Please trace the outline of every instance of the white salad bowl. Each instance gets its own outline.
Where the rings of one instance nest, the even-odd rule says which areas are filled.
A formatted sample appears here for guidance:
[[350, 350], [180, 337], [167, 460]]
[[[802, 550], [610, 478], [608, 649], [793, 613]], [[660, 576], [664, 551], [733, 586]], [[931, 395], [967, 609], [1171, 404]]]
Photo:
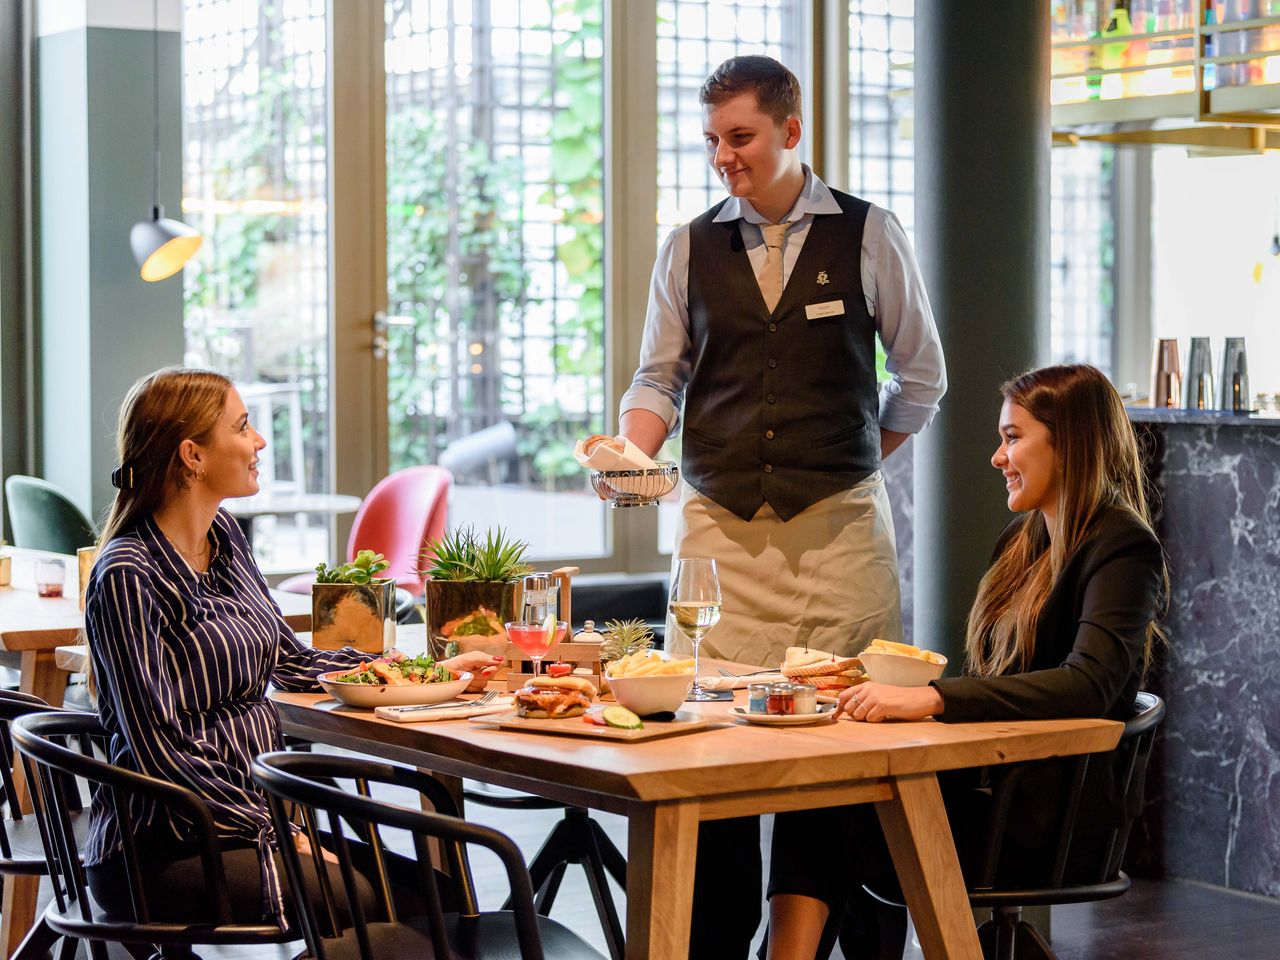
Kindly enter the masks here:
[[381, 706], [427, 705], [446, 701], [457, 696], [465, 691], [472, 678], [471, 673], [461, 673], [457, 679], [450, 681], [419, 684], [415, 683], [398, 685], [337, 682], [334, 678], [349, 671], [341, 670], [321, 674], [317, 679], [325, 691], [333, 697], [350, 706], [372, 709]]

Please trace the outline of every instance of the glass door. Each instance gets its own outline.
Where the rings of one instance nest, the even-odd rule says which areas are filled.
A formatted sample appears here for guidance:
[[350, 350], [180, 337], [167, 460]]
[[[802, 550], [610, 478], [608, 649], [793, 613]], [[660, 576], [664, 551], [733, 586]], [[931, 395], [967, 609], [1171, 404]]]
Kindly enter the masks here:
[[603, 0], [386, 0], [387, 283], [388, 287], [387, 365], [390, 468], [439, 462], [454, 473], [449, 526], [498, 524], [528, 542], [536, 559], [599, 557], [610, 552], [607, 516], [572, 455], [575, 439], [604, 430], [605, 417], [603, 169]]
[[[185, 270], [185, 363], [223, 372], [237, 383], [255, 426], [267, 440], [258, 476], [264, 494], [329, 492], [329, 387], [327, 173], [326, 7], [323, 2], [276, 5], [250, 0], [184, 0], [183, 58], [184, 88], [183, 218], [205, 236], [201, 251]], [[265, 572], [305, 570], [332, 555], [327, 515], [298, 514], [259, 517], [254, 525], [256, 555]]]

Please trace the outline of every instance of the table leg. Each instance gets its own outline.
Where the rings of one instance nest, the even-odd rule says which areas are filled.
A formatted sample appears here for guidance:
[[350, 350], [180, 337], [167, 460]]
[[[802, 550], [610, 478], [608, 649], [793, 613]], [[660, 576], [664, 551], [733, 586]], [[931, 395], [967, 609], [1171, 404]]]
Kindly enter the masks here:
[[[0, 941], [6, 957], [11, 956], [35, 922], [40, 877], [10, 876], [5, 879], [2, 902], [0, 906]], [[68, 673], [56, 665], [54, 650], [23, 650], [20, 671], [20, 691], [38, 696], [55, 707], [63, 705]], [[26, 777], [15, 753], [14, 781], [21, 809], [28, 814], [32, 810]]]
[[658, 804], [637, 804], [629, 814], [626, 928], [626, 957], [630, 960], [686, 960], [688, 955], [697, 842], [698, 810], [696, 802], [678, 801]]
[[943, 801], [935, 773], [925, 773], [896, 777], [891, 780], [893, 799], [877, 803], [877, 810], [895, 866], [926, 960], [982, 960], [982, 955]]

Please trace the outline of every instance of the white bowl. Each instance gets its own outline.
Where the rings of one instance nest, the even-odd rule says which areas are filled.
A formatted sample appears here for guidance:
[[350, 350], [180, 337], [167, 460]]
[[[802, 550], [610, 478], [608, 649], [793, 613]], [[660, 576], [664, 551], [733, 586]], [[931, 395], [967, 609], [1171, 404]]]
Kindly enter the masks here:
[[347, 705], [371, 709], [381, 706], [427, 705], [447, 701], [464, 692], [473, 677], [470, 673], [461, 673], [457, 680], [424, 684], [389, 685], [385, 684], [362, 684], [339, 682], [332, 678], [349, 671], [341, 670], [321, 674], [317, 679], [327, 693]]
[[674, 712], [682, 706], [693, 683], [694, 675], [690, 672], [685, 674], [675, 674], [616, 678], [606, 675], [610, 687], [617, 702], [641, 717], [663, 712]]
[[858, 655], [869, 678], [874, 682], [906, 687], [919, 687], [928, 685], [932, 680], [941, 677], [947, 662], [945, 657], [941, 657], [942, 663], [933, 663], [907, 655], [886, 653], [878, 651], [864, 651]]

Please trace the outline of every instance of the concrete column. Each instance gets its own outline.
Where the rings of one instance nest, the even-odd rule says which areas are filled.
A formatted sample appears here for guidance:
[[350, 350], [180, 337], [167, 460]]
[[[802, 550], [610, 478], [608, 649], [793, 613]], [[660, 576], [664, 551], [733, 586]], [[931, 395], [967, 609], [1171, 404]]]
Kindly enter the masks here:
[[95, 519], [110, 502], [116, 415], [126, 390], [139, 376], [159, 367], [180, 363], [184, 354], [182, 274], [154, 284], [142, 281], [129, 247], [129, 230], [136, 221], [150, 218], [153, 201], [154, 49], [159, 49], [160, 201], [169, 216], [181, 219], [181, 0], [159, 0], [159, 31], [152, 30], [152, 3], [141, 0], [41, 0], [38, 16], [39, 209], [37, 223], [39, 259], [39, 321], [42, 475], [66, 489], [79, 506]]
[[1049, 208], [1049, 4], [1024, 0], [995, 0], [972, 7], [949, 0], [917, 0], [915, 27], [915, 168], [917, 207], [916, 246], [945, 350], [950, 388], [935, 422], [917, 441], [914, 484], [915, 521], [914, 628], [917, 643], [945, 652], [957, 668], [961, 659], [965, 620], [996, 536], [1009, 520], [1003, 485], [989, 460], [997, 444], [998, 388], [1004, 380], [1046, 359], [1048, 342]]

